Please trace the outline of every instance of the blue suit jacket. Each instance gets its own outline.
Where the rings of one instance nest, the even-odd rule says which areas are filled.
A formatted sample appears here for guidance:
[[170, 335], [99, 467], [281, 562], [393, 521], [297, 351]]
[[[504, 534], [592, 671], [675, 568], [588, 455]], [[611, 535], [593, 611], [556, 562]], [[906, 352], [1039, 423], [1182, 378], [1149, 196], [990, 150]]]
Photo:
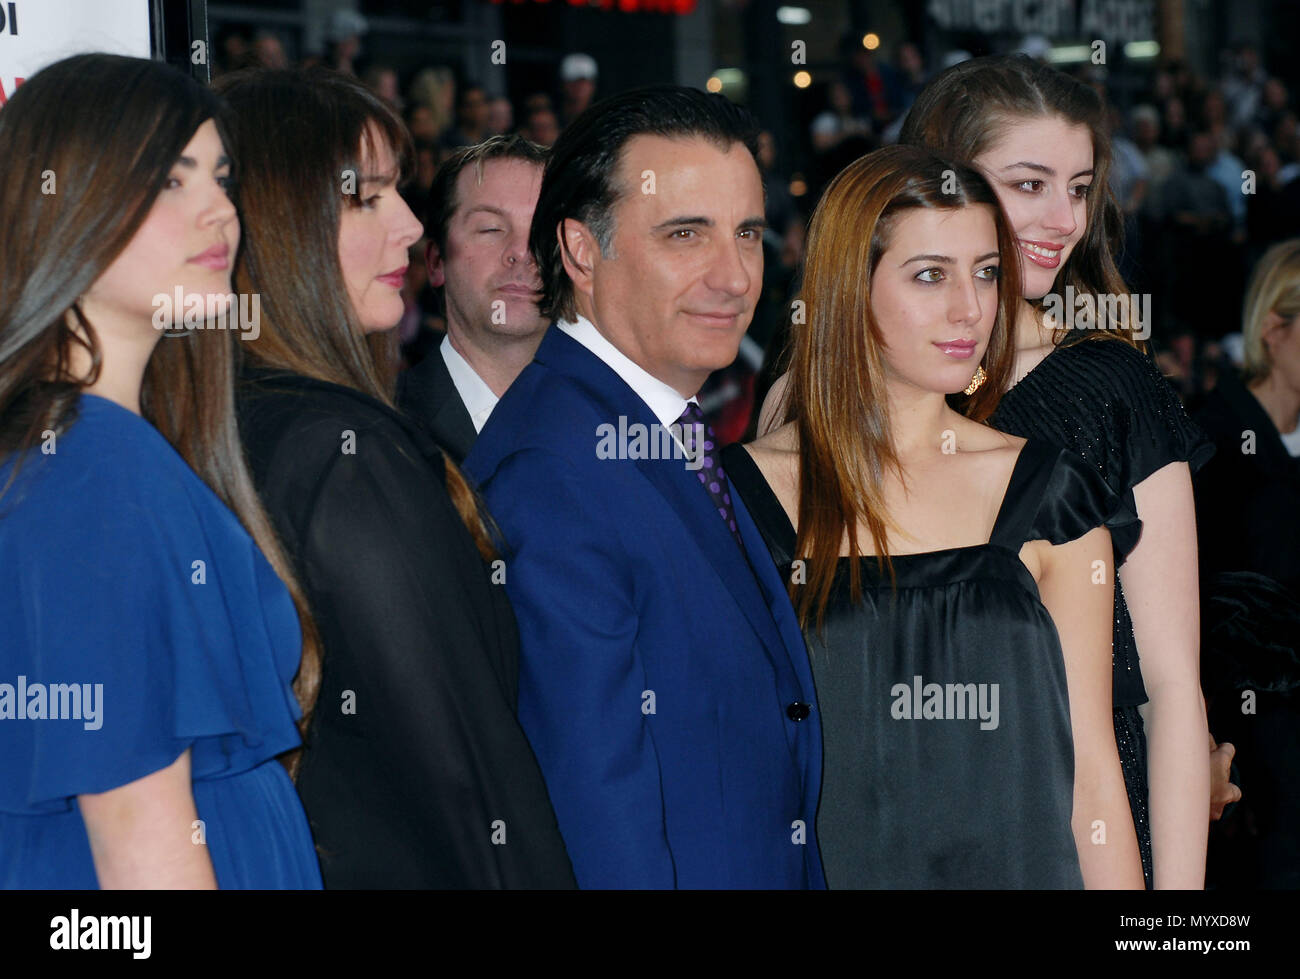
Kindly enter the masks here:
[[[658, 423], [648, 406], [609, 366], [557, 327], [551, 328], [532, 362], [498, 403], [466, 462], [505, 538], [505, 584], [518, 619], [521, 638], [519, 718], [537, 754], [580, 887], [804, 888], [825, 886], [814, 830], [821, 775], [821, 732], [807, 652], [792, 607], [755, 525], [733, 492], [738, 525], [753, 562], [748, 562], [695, 475], [681, 459], [599, 459], [598, 427]], [[813, 708], [805, 720], [786, 708], [798, 702]]]

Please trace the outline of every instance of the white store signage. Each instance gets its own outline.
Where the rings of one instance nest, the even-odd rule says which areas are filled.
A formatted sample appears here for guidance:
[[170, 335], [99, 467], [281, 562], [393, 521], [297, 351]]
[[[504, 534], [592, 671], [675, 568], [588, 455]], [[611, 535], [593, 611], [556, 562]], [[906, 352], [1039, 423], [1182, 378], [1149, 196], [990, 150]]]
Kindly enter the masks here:
[[90, 52], [106, 52], [145, 58], [151, 57], [150, 0], [0, 0], [0, 107], [16, 88], [42, 68], [71, 55]]

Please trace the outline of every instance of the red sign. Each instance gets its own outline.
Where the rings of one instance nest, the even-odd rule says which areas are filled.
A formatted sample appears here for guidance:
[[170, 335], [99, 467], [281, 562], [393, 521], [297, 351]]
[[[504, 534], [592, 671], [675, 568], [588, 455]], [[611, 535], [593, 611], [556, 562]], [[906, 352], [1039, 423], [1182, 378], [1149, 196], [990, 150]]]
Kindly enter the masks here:
[[569, 6], [605, 10], [617, 10], [621, 12], [636, 13], [642, 12], [684, 15], [692, 13], [696, 6], [696, 0], [489, 0], [493, 3], [499, 5], [531, 2], [540, 4], [565, 3]]

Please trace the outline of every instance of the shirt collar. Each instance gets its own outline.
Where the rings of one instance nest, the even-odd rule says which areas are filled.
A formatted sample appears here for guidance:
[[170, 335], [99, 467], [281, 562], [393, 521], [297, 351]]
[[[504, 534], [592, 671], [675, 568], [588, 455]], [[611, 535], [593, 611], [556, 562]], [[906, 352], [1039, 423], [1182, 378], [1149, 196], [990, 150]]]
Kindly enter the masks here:
[[688, 403], [699, 403], [695, 397], [686, 399], [674, 388], [650, 374], [623, 353], [601, 333], [593, 323], [578, 313], [576, 321], [558, 320], [556, 325], [572, 338], [581, 344], [608, 366], [643, 400], [664, 427], [670, 426], [680, 419]]
[[1298, 424], [1296, 429], [1289, 433], [1279, 433], [1283, 444], [1289, 454], [1293, 457], [1300, 457], [1300, 424]]
[[499, 400], [495, 394], [451, 343], [449, 335], [445, 335], [440, 345], [440, 351], [457, 392], [465, 406], [476, 431], [481, 432], [484, 425]]

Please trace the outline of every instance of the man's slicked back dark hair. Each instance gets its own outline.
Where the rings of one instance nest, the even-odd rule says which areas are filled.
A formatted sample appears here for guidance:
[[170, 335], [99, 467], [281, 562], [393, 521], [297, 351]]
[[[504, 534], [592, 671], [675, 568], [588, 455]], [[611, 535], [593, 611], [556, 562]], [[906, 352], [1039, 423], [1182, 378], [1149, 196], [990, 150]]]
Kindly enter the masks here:
[[658, 85], [634, 89], [594, 103], [567, 127], [551, 149], [530, 231], [530, 246], [542, 279], [541, 313], [552, 318], [573, 320], [576, 316], [572, 284], [564, 270], [557, 229], [561, 221], [573, 218], [589, 227], [597, 239], [603, 257], [609, 257], [614, 229], [612, 211], [620, 193], [614, 178], [626, 142], [636, 135], [651, 135], [674, 139], [704, 138], [724, 151], [741, 142], [756, 159], [759, 126], [752, 114], [721, 96], [682, 86]]

